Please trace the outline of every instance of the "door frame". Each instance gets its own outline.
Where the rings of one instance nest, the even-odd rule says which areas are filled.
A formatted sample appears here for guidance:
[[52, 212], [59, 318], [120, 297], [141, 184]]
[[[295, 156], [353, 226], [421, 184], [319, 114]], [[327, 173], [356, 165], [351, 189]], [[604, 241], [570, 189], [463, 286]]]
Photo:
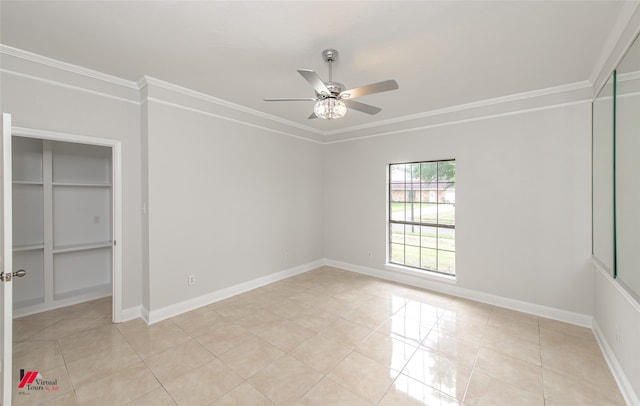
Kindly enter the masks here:
[[[2, 216], [3, 238], [2, 267], [0, 271], [7, 271], [7, 274], [13, 272], [13, 253], [12, 198], [12, 135], [11, 114], [2, 112], [2, 173], [3, 177], [2, 186], [2, 197], [3, 201]], [[0, 282], [3, 295], [2, 300], [2, 326], [1, 330], [2, 338], [2, 344], [0, 362], [2, 370], [2, 382], [0, 382], [0, 402], [6, 405], [11, 405], [13, 372], [12, 359], [12, 343], [13, 339], [12, 324], [13, 320], [12, 313], [12, 281]]]
[[121, 141], [117, 140], [83, 135], [66, 133], [15, 126], [12, 129], [12, 137], [19, 136], [46, 140], [76, 143], [89, 145], [110, 147], [112, 151], [112, 178], [111, 182], [112, 196], [112, 236], [114, 243], [112, 247], [112, 323], [119, 323], [123, 321], [122, 293], [123, 291], [122, 268], [122, 164]]

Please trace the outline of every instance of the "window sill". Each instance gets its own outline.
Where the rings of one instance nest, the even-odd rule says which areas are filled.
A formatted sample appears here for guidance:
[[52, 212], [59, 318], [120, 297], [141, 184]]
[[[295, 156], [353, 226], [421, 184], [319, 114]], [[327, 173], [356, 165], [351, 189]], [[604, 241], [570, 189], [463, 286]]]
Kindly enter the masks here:
[[457, 284], [457, 280], [455, 276], [451, 276], [427, 271], [422, 271], [412, 268], [390, 263], [386, 263], [384, 267], [388, 270], [401, 273], [412, 276], [424, 279], [431, 280], [451, 284]]

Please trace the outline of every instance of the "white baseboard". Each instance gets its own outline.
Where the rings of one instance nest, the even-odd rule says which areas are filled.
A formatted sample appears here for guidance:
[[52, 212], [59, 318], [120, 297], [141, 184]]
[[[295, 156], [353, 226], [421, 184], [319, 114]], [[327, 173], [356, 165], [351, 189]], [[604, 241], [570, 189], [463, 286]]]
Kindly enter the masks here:
[[121, 322], [124, 322], [132, 320], [138, 318], [142, 317], [142, 306], [138, 305], [139, 306], [130, 307], [132, 308], [123, 309], [121, 313]]
[[149, 325], [149, 310], [143, 306], [141, 306], [141, 313], [140, 317], [146, 322], [145, 323]]
[[325, 258], [325, 264], [331, 266], [358, 273], [435, 291], [455, 296], [501, 307], [560, 321], [584, 327], [591, 328], [593, 317], [588, 315], [568, 311], [486, 293], [459, 287], [448, 281], [440, 282], [433, 278], [423, 278], [399, 272], [394, 272], [337, 261]]
[[631, 406], [636, 405], [640, 405], [640, 399], [635, 392], [622, 367], [618, 361], [613, 350], [609, 345], [601, 328], [594, 317], [593, 324], [593, 328], [594, 334], [607, 363], [621, 392], [626, 403]]
[[324, 265], [324, 260], [318, 260], [309, 263], [294, 267], [262, 277], [245, 282], [200, 296], [178, 303], [155, 310], [147, 311], [143, 307], [142, 312], [142, 318], [149, 324], [153, 324], [166, 319], [224, 299], [229, 297], [243, 293], [280, 280], [306, 272]]

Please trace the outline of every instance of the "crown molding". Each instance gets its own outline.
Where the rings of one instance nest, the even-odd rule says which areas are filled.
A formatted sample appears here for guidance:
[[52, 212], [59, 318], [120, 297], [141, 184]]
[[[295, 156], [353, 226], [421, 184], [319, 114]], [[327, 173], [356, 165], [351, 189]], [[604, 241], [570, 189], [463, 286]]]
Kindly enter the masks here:
[[139, 89], [141, 90], [150, 85], [159, 87], [163, 89], [204, 101], [210, 103], [265, 119], [285, 125], [293, 127], [319, 135], [325, 135], [325, 132], [311, 127], [307, 126], [285, 119], [253, 109], [234, 103], [218, 98], [214, 96], [167, 82], [148, 76], [144, 76], [136, 82]]
[[620, 73], [616, 75], [616, 80], [619, 82], [623, 82], [627, 81], [640, 79], [640, 71], [634, 71], [636, 72]]
[[612, 72], [616, 68], [635, 40], [640, 34], [640, 1], [626, 2], [613, 29], [589, 78], [594, 87], [593, 97], [595, 98], [607, 81]]
[[[323, 144], [367, 138], [480, 119], [484, 117], [494, 117], [521, 111], [529, 111], [544, 107], [569, 104], [586, 100], [583, 93], [593, 94], [593, 84], [587, 80], [573, 83], [463, 104], [351, 127], [335, 130], [324, 131], [286, 119], [227, 101], [211, 95], [148, 76], [144, 76], [135, 82], [124, 79], [1, 44], [0, 53], [31, 61], [68, 72], [135, 90], [139, 95], [138, 103], [147, 100], [173, 102], [157, 95], [149, 95], [149, 86], [226, 109], [228, 112], [233, 111], [245, 114], [246, 124], [257, 128], [261, 128]], [[221, 117], [225, 115], [224, 110], [212, 111], [194, 106], [183, 106], [191, 110]], [[244, 122], [242, 117], [228, 117], [231, 121]], [[306, 134], [297, 133], [286, 128], [300, 130]], [[634, 14], [640, 15], [640, 6]], [[263, 120], [251, 120], [251, 117]], [[21, 72], [10, 72], [15, 75]]]
[[69, 84], [61, 81], [44, 78], [40, 76], [31, 75], [2, 68], [0, 68], [0, 72], [11, 75], [45, 83], [50, 85], [57, 86], [77, 91], [91, 94], [136, 105], [140, 104], [138, 101], [123, 97], [113, 95], [105, 92], [92, 90], [85, 87]]
[[587, 81], [582, 81], [564, 85], [504, 96], [458, 105], [400, 117], [394, 118], [373, 123], [350, 127], [338, 130], [327, 131], [322, 135], [335, 135], [353, 132], [359, 130], [369, 129], [386, 125], [396, 124], [416, 120], [482, 108], [537, 98], [587, 89], [591, 87], [591, 83]]
[[604, 46], [595, 64], [589, 77], [589, 81], [594, 85], [598, 78], [603, 72], [606, 64], [609, 58], [612, 54], [618, 42], [622, 36], [630, 21], [636, 9], [640, 7], [640, 3], [628, 2], [623, 3], [621, 11], [614, 25], [607, 38]]
[[571, 102], [555, 104], [532, 108], [521, 108], [513, 111], [509, 111], [492, 114], [486, 114], [468, 118], [456, 119], [451, 118], [438, 123], [419, 125], [374, 133], [368, 135], [351, 137], [342, 139], [325, 141], [324, 144], [333, 144], [349, 142], [378, 137], [399, 134], [407, 132], [423, 130], [440, 127], [461, 124], [478, 121], [529, 113], [538, 111], [542, 111], [555, 108], [587, 103], [591, 103], [591, 100], [579, 100]]
[[72, 73], [131, 89], [138, 90], [138, 86], [135, 82], [83, 67], [58, 60], [6, 45], [0, 43], [0, 54], [4, 54], [27, 60], [44, 65]]
[[245, 121], [232, 118], [200, 109], [189, 107], [182, 104], [170, 102], [165, 100], [147, 96], [140, 104], [144, 104], [151, 102], [162, 104], [167, 106], [208, 116], [242, 125], [276, 133], [316, 144], [325, 144], [325, 142], [319, 141], [311, 138], [305, 137], [289, 132], [279, 130], [265, 126], [252, 123]]

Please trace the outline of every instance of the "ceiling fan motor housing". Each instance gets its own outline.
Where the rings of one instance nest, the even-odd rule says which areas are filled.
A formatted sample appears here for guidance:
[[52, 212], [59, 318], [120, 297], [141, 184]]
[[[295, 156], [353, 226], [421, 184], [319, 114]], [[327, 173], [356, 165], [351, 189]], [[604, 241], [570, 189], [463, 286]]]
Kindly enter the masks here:
[[337, 59], [338, 55], [338, 51], [334, 49], [327, 49], [322, 52], [323, 60], [326, 62], [335, 62]]
[[[328, 82], [324, 82], [325, 86], [326, 86], [330, 93], [329, 98], [337, 98], [341, 92], [345, 90], [345, 85], [341, 83], [337, 82], [329, 81]], [[322, 94], [317, 96], [322, 97]]]

